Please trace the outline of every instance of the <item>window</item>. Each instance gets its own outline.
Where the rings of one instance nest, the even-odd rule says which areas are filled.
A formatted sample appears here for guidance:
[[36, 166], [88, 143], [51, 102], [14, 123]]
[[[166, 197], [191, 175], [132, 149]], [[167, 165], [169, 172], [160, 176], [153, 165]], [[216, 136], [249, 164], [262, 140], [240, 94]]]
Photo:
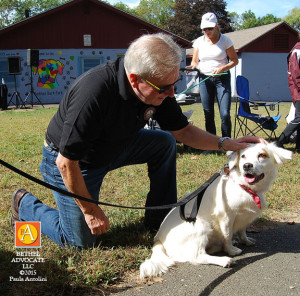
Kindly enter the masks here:
[[284, 50], [288, 50], [289, 48], [289, 35], [287, 34], [274, 34], [274, 47], [275, 49]]
[[[99, 51], [99, 55], [91, 56], [83, 56], [79, 58], [79, 65], [78, 74], [80, 75], [85, 72], [92, 68], [105, 63], [108, 61], [112, 60], [112, 56], [110, 55], [104, 56], [102, 51]], [[117, 58], [120, 57], [124, 56], [124, 53], [117, 53], [116, 56]], [[115, 56], [112, 52], [113, 56], [114, 58]], [[80, 53], [83, 54], [83, 52]]]
[[86, 57], [81, 58], [81, 72], [80, 74], [85, 72], [94, 67], [103, 63], [104, 58], [101, 55], [100, 57], [96, 57], [90, 58], [88, 57], [84, 58]]

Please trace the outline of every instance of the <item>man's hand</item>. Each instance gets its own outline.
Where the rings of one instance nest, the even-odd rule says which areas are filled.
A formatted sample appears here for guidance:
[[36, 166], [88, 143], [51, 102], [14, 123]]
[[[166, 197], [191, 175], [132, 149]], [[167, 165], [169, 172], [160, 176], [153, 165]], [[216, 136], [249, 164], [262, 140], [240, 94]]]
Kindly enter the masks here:
[[101, 208], [96, 205], [90, 207], [88, 212], [84, 213], [85, 220], [90, 229], [92, 234], [95, 235], [100, 235], [108, 231], [110, 225], [109, 224], [109, 220], [104, 213]]
[[262, 143], [266, 144], [268, 142], [261, 138], [260, 138], [252, 136], [244, 136], [244, 137], [237, 139], [225, 139], [222, 144], [223, 149], [227, 151], [236, 151], [238, 150], [247, 148], [249, 145], [249, 143]]
[[[209, 133], [203, 130], [192, 124], [188, 124], [187, 126], [180, 130], [175, 131], [171, 131], [172, 135], [176, 138], [177, 141], [194, 148], [204, 150], [218, 150], [218, 143], [220, 138], [217, 136]], [[235, 151], [249, 147], [249, 143], [268, 143], [264, 139], [253, 136], [245, 136], [238, 139], [225, 139], [222, 144], [223, 149], [230, 151]]]
[[[66, 158], [59, 153], [56, 162], [58, 168], [60, 172], [64, 182], [69, 191], [71, 192], [87, 198], [92, 199], [89, 193], [87, 188], [79, 166], [78, 161], [71, 160]], [[109, 221], [108, 219], [100, 207], [94, 203], [89, 202], [80, 200], [75, 198], [75, 201], [81, 210], [84, 215], [85, 220], [93, 235], [99, 235], [105, 233], [109, 228]]]

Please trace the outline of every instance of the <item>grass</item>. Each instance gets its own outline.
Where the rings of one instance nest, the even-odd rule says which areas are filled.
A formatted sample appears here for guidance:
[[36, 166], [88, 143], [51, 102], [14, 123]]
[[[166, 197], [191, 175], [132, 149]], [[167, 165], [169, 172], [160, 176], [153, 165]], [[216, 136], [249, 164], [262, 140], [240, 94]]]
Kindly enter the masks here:
[[[99, 247], [89, 250], [80, 251], [72, 249], [63, 249], [56, 245], [46, 237], [42, 235], [42, 247], [39, 251], [42, 258], [46, 258], [44, 263], [35, 264], [36, 273], [42, 277], [47, 277], [47, 282], [25, 283], [14, 282], [9, 280], [10, 275], [18, 278], [21, 264], [11, 262], [16, 256], [13, 233], [10, 228], [10, 198], [13, 191], [17, 188], [25, 188], [43, 201], [47, 205], [55, 207], [51, 192], [12, 172], [0, 165], [0, 186], [1, 190], [0, 201], [1, 205], [0, 214], [0, 295], [80, 295], [93, 293], [101, 295], [102, 291], [111, 286], [118, 283], [129, 273], [136, 271], [141, 263], [150, 253], [153, 237], [150, 233], [146, 232], [142, 224], [143, 210], [128, 210], [106, 207], [104, 209], [110, 219], [111, 226], [110, 231], [101, 237], [101, 243]], [[56, 107], [41, 108], [20, 110], [12, 110], [0, 112], [0, 158], [5, 161], [34, 176], [40, 178], [39, 167], [45, 131], [50, 120], [56, 111]], [[105, 179], [101, 191], [101, 200], [126, 205], [143, 206], [149, 188], [146, 165], [137, 165], [119, 169], [108, 174]], [[178, 144], [177, 170], [178, 178], [178, 196], [181, 197], [197, 188], [225, 164], [226, 160], [225, 156], [216, 154], [204, 155], [199, 151], [192, 150], [188, 152], [183, 149], [183, 145]], [[299, 211], [300, 173], [300, 156], [295, 154], [292, 160], [279, 169], [279, 176], [267, 196], [270, 209], [263, 217], [264, 220], [272, 220], [276, 212], [285, 215]], [[182, 106], [183, 110], [194, 109], [195, 111], [192, 116], [193, 124], [203, 128], [204, 124], [202, 105], [197, 104], [189, 106]], [[279, 120], [278, 134], [287, 126], [283, 117], [289, 113], [290, 104], [284, 102], [280, 108], [283, 118]], [[216, 118], [218, 133], [220, 135], [220, 122], [218, 110], [216, 112]], [[235, 107], [233, 103], [232, 108], [234, 113]], [[291, 143], [287, 148], [293, 148]]]

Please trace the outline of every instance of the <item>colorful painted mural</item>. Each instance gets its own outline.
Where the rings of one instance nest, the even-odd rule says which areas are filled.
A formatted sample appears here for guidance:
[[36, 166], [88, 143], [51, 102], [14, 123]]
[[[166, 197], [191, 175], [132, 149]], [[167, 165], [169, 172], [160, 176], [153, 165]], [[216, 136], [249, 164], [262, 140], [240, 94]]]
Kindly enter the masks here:
[[63, 74], [64, 64], [59, 61], [59, 60], [50, 59], [46, 60], [43, 59], [39, 60], [39, 66], [37, 67], [32, 66], [32, 70], [35, 75], [38, 74], [38, 81], [37, 86], [43, 88], [55, 89], [58, 85], [57, 79], [57, 75], [61, 75]]
[[[0, 51], [0, 79], [4, 79], [8, 87], [8, 102], [12, 98], [12, 104], [16, 103], [13, 94], [16, 88], [23, 102], [31, 90], [31, 78], [34, 91], [38, 98], [43, 104], [54, 103], [59, 103], [65, 92], [73, 81], [84, 72], [97, 65], [105, 63], [110, 60], [114, 60], [119, 56], [124, 55], [126, 49], [66, 49], [62, 50], [56, 49], [51, 49], [47, 50], [39, 50], [39, 67], [31, 67], [27, 65], [27, 50], [4, 50]], [[21, 74], [11, 75], [8, 72], [8, 57], [20, 57]]]

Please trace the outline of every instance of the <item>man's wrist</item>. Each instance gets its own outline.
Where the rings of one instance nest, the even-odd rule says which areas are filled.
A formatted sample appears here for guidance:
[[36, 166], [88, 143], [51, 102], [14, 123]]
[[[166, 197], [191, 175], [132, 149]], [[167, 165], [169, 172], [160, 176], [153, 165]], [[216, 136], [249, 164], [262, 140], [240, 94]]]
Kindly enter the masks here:
[[226, 152], [227, 150], [223, 148], [223, 142], [226, 140], [231, 140], [231, 138], [229, 137], [222, 137], [219, 139], [218, 146], [219, 150], [222, 152]]

